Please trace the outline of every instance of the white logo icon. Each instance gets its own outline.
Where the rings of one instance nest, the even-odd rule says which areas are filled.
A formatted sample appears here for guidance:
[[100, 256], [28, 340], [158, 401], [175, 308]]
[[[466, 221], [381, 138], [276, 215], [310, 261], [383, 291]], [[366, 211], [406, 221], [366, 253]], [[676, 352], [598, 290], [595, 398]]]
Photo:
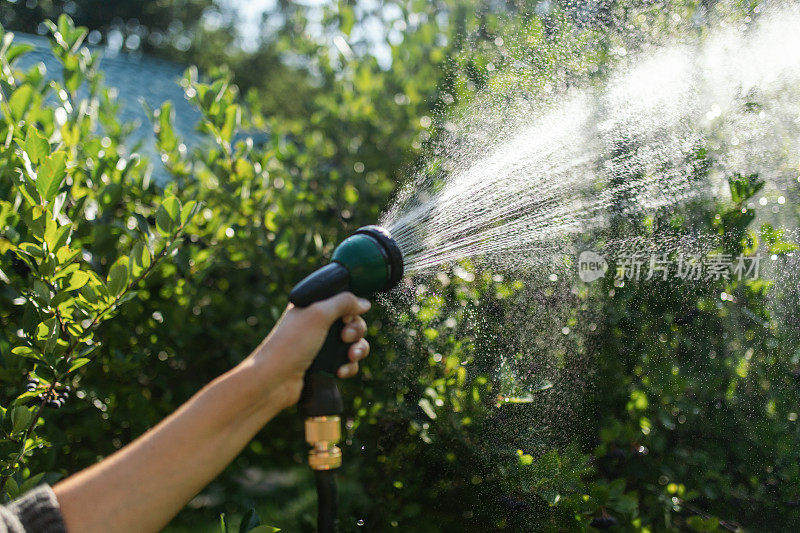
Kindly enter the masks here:
[[585, 282], [592, 282], [604, 276], [608, 269], [608, 263], [604, 257], [592, 251], [582, 251], [578, 258], [578, 273], [581, 280]]

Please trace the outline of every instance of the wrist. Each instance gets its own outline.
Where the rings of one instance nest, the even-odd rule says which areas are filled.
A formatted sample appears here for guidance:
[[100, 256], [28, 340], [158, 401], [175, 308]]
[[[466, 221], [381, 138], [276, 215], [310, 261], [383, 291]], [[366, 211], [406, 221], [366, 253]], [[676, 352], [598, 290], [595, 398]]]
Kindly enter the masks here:
[[289, 357], [280, 357], [278, 353], [271, 348], [269, 342], [264, 342], [246, 359], [235, 368], [246, 377], [252, 397], [257, 397], [263, 406], [274, 408], [276, 413], [297, 403], [302, 387], [303, 373], [292, 367]]

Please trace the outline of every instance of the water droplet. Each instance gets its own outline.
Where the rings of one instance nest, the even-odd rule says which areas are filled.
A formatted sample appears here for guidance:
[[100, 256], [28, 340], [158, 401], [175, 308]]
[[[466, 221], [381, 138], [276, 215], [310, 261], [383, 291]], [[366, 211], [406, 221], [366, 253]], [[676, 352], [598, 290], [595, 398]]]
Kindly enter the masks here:
[[362, 519], [358, 519], [356, 523], [359, 527], [363, 526], [365, 523], [366, 522]]

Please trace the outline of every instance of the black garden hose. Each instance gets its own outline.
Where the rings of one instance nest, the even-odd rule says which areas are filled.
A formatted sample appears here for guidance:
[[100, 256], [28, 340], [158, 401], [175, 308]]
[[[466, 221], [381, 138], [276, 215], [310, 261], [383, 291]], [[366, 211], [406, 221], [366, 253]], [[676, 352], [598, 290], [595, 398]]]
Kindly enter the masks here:
[[338, 499], [335, 470], [316, 470], [315, 475], [318, 497], [318, 522], [317, 533], [338, 533]]

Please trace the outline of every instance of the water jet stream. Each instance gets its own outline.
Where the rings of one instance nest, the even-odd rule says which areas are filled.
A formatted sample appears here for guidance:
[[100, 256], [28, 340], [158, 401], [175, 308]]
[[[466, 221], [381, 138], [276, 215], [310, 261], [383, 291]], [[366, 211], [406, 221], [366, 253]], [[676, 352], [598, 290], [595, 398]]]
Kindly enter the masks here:
[[[494, 265], [540, 264], [578, 235], [607, 225], [611, 214], [626, 216], [645, 214], [696, 198], [718, 196], [728, 174], [757, 172], [775, 189], [785, 190], [787, 182], [797, 175], [800, 138], [800, 32], [800, 11], [793, 7], [763, 16], [746, 27], [717, 29], [701, 42], [675, 44], [627, 61], [599, 88], [574, 89], [542, 109], [530, 108], [530, 94], [509, 95], [516, 103], [505, 108], [476, 104], [454, 130], [470, 132], [444, 140], [433, 156], [431, 168], [410, 180], [381, 222], [393, 233], [405, 255], [407, 273], [424, 272], [463, 258], [479, 257]], [[698, 178], [696, 152], [703, 148], [715, 163], [710, 177]], [[485, 123], [494, 138], [482, 134]]]

